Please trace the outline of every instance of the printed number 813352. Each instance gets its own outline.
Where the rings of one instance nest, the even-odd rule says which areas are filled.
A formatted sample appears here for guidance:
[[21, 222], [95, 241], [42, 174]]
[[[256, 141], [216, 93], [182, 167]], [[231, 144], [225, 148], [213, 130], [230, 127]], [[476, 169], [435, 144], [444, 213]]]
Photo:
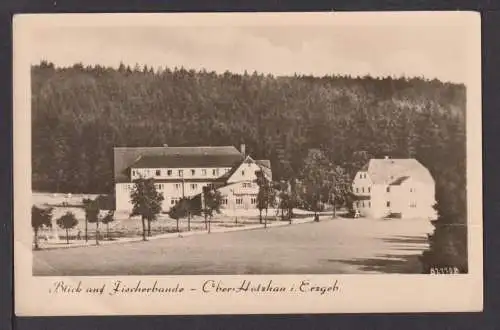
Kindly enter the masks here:
[[436, 275], [447, 274], [459, 274], [460, 272], [458, 268], [456, 267], [431, 267], [430, 270], [430, 274]]

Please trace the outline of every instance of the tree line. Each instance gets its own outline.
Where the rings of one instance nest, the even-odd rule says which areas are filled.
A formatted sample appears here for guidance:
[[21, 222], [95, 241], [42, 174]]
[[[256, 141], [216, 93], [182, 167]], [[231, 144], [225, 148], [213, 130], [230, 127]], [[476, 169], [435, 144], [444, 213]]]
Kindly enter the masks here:
[[[160, 146], [165, 143], [175, 146], [246, 144], [248, 152], [256, 159], [271, 159], [274, 179], [287, 181], [299, 177], [306, 167], [310, 149], [320, 149], [327, 162], [350, 178], [371, 157], [414, 157], [428, 167], [435, 179], [440, 220], [431, 242], [431, 250], [441, 249], [452, 255], [466, 269], [466, 221], [465, 85], [420, 78], [382, 78], [327, 75], [323, 77], [298, 75], [281, 77], [254, 72], [241, 74], [212, 72], [166, 67], [160, 70], [138, 65], [132, 67], [121, 64], [119, 68], [77, 65], [60, 69], [47, 61], [32, 67], [32, 149], [33, 189], [43, 191], [85, 193], [113, 193], [113, 146]], [[430, 257], [426, 256], [428, 263], [437, 263], [439, 258]], [[322, 200], [334, 194], [319, 193]]]

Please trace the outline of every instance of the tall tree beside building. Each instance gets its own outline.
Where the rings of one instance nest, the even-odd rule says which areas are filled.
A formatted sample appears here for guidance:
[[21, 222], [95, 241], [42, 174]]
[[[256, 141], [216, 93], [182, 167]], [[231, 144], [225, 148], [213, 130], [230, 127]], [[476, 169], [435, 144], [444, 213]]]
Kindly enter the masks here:
[[151, 221], [156, 220], [157, 216], [161, 211], [161, 205], [164, 198], [162, 193], [158, 192], [154, 183], [154, 179], [147, 179], [142, 178], [134, 180], [133, 188], [130, 194], [131, 198], [131, 202], [133, 206], [131, 216], [139, 216], [141, 217], [143, 240], [146, 240], [146, 221], [147, 223], [147, 233], [149, 237], [151, 234]]
[[335, 173], [336, 167], [326, 158], [325, 153], [318, 149], [310, 149], [307, 157], [304, 162], [304, 167], [300, 175], [301, 185], [301, 196], [306, 208], [314, 213], [315, 220], [318, 221], [319, 219], [318, 213], [324, 209], [324, 204], [330, 202], [335, 189]]
[[34, 241], [35, 249], [39, 249], [39, 242], [38, 233], [41, 227], [52, 227], [52, 214], [53, 208], [40, 208], [34, 205], [32, 207], [32, 215], [31, 222], [34, 233]]
[[268, 212], [269, 208], [274, 208], [276, 201], [276, 192], [271, 181], [266, 178], [263, 171], [260, 170], [255, 173], [257, 177], [256, 182], [259, 188], [257, 195], [256, 205], [259, 210], [259, 223], [263, 224], [262, 223], [262, 212], [264, 209], [266, 214], [264, 218], [264, 226], [267, 227], [267, 222]]

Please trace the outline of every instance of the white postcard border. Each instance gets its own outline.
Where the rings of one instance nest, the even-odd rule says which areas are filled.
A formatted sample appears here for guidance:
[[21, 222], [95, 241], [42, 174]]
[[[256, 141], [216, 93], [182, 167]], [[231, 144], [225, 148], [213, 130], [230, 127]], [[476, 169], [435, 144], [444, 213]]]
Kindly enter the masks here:
[[[14, 17], [14, 110], [13, 114], [14, 140], [14, 199], [15, 313], [19, 316], [83, 315], [235, 314], [315, 313], [440, 312], [481, 311], [483, 303], [482, 204], [481, 88], [480, 17], [478, 13], [463, 12], [415, 13], [342, 13], [194, 14], [81, 14], [23, 15]], [[30, 31], [41, 26], [61, 24], [61, 28], [71, 25], [125, 25], [142, 24], [158, 25], [181, 24], [283, 24], [353, 24], [385, 24], [389, 21], [394, 24], [420, 24], [424, 21], [430, 24], [468, 24], [468, 34], [463, 38], [469, 44], [467, 94], [467, 165], [469, 274], [451, 275], [301, 275], [167, 276], [60, 277], [32, 277], [32, 238], [30, 222], [31, 196], [31, 154], [30, 73]], [[105, 284], [109, 286], [118, 279], [132, 286], [139, 280], [148, 284], [158, 281], [164, 286], [174, 286], [179, 283], [187, 289], [183, 293], [167, 294], [124, 294], [108, 295], [75, 294], [51, 295], [48, 290], [59, 280], [77, 286], [80, 281], [87, 286], [99, 287]], [[201, 286], [208, 280], [221, 281], [228, 285], [238, 286], [243, 280], [266, 283], [270, 280], [284, 287], [297, 287], [303, 279], [317, 285], [330, 285], [338, 280], [339, 290], [333, 294], [302, 294], [296, 291], [277, 294], [233, 293], [227, 294], [203, 293]]]

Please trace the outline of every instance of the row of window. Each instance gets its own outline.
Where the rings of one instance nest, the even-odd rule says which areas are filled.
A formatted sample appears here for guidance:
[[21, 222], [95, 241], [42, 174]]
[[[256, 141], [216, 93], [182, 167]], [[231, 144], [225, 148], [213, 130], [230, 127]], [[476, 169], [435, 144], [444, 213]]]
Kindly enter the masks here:
[[[356, 187], [355, 189], [356, 193], [359, 193], [360, 191], [359, 187]], [[367, 187], [367, 192], [370, 193], [371, 191], [371, 187]], [[365, 193], [365, 187], [362, 187], [361, 190], [362, 193]]]
[[366, 174], [367, 175], [366, 173], [360, 173], [359, 177], [362, 179], [363, 179], [367, 178]]
[[[197, 183], [192, 183], [187, 186], [191, 189], [190, 190], [194, 191], [198, 190], [198, 186], [199, 187]], [[124, 190], [128, 191], [132, 191], [134, 185], [132, 184], [126, 184], [128, 185], [124, 185]], [[164, 188], [165, 187], [163, 183], [159, 183], [154, 185], [157, 190], [163, 190]], [[182, 183], [175, 183], [174, 186], [175, 190], [181, 190], [182, 186]], [[213, 187], [213, 184], [208, 184], [209, 187]]]
[[[357, 207], [366, 207], [370, 208], [371, 206], [371, 202], [369, 201], [365, 203], [364, 201], [357, 201], [356, 204]], [[416, 202], [410, 202], [409, 206], [411, 207], [409, 208], [416, 208], [417, 206]], [[391, 202], [389, 201], [386, 202], [386, 207], [390, 207], [391, 206]]]
[[[144, 175], [148, 177], [152, 175], [157, 176], [157, 177], [162, 176], [162, 171], [166, 176], [171, 177], [175, 171], [170, 169], [166, 170], [159, 170], [161, 169], [152, 170], [148, 169], [142, 170], [132, 169], [132, 177], [138, 176], [142, 173]], [[227, 168], [222, 170], [218, 169], [211, 169], [212, 176], [219, 176], [221, 172], [226, 173], [231, 169]], [[184, 177], [185, 170], [181, 169], [177, 170], [177, 177]], [[201, 175], [206, 177], [208, 172], [207, 169], [201, 169]], [[193, 176], [197, 175], [197, 169], [191, 169], [189, 173]], [[244, 176], [244, 171], [242, 171], [242, 172]]]
[[[236, 198], [236, 205], [242, 205], [243, 203], [243, 198]], [[251, 204], [254, 205], [257, 203], [257, 198], [253, 197], [251, 199]], [[227, 205], [227, 200], [226, 203]]]
[[357, 203], [356, 201], [356, 205], [359, 209], [359, 207], [371, 207], [371, 202], [368, 201], [365, 205], [365, 202], [363, 201], [358, 201]]
[[[355, 188], [356, 193], [359, 193], [361, 191], [363, 193], [365, 193], [365, 187], [361, 187], [361, 189], [358, 187]], [[387, 186], [386, 188], [386, 192], [390, 193], [390, 186]], [[371, 188], [369, 187], [367, 187], [366, 192], [370, 193], [371, 192]], [[414, 188], [410, 188], [409, 190], [410, 192], [414, 192], [417, 190]]]

